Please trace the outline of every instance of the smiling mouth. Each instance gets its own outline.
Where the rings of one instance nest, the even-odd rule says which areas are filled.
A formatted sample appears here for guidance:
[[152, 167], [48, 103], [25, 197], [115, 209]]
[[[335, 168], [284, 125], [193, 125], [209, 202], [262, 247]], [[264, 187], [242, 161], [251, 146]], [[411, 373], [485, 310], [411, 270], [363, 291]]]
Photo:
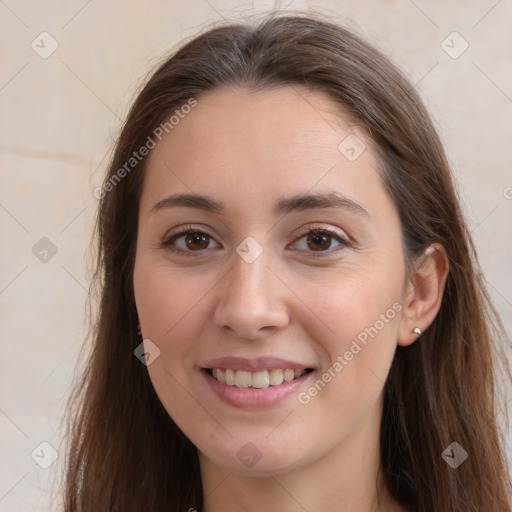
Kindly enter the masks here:
[[253, 372], [241, 370], [214, 368], [205, 368], [204, 370], [214, 379], [221, 383], [238, 388], [246, 388], [265, 389], [274, 386], [278, 386], [285, 382], [289, 382], [298, 379], [304, 375], [312, 372], [313, 368], [306, 368], [297, 370], [289, 369], [280, 369], [264, 370]]

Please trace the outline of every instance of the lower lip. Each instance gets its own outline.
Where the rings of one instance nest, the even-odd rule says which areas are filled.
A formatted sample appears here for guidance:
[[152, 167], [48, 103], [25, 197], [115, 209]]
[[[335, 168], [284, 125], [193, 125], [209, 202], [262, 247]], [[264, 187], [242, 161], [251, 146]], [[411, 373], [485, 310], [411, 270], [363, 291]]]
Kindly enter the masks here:
[[254, 409], [268, 407], [272, 406], [281, 402], [292, 395], [297, 395], [300, 387], [304, 382], [312, 376], [314, 372], [310, 372], [290, 382], [284, 382], [277, 386], [270, 386], [264, 389], [248, 388], [240, 388], [222, 383], [213, 378], [204, 368], [201, 372], [210, 387], [223, 402], [236, 407], [246, 409]]

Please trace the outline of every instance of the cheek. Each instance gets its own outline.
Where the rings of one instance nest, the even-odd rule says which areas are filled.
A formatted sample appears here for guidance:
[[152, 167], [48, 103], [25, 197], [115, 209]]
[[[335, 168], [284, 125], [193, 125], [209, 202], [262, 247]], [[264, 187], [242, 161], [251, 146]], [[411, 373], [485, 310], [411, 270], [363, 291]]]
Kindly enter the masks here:
[[[309, 288], [316, 313], [322, 322], [311, 322], [309, 336], [321, 345], [326, 355], [321, 373], [313, 385], [304, 392], [300, 398], [301, 403], [312, 405], [319, 410], [327, 408], [331, 404], [336, 404], [330, 415], [333, 427], [340, 422], [340, 417], [350, 424], [350, 417], [355, 420], [364, 409], [374, 404], [381, 392], [394, 356], [402, 308], [401, 299], [401, 281], [390, 277], [385, 273], [379, 273], [382, 277], [378, 281], [375, 273], [350, 272], [346, 271], [340, 281], [330, 280], [330, 293], [319, 293], [320, 287], [315, 284], [315, 289]], [[326, 337], [327, 326], [330, 332]]]
[[[399, 275], [391, 276], [391, 272], [382, 269], [368, 270], [373, 265], [347, 265], [341, 271], [317, 276], [313, 279], [303, 280], [302, 286], [298, 285], [295, 289], [300, 296], [307, 298], [307, 304], [310, 308], [309, 317], [316, 318], [316, 322], [310, 322], [309, 326], [315, 331], [309, 333], [311, 338], [325, 347], [331, 356], [348, 350], [352, 341], [357, 339], [363, 344], [370, 339], [377, 338], [390, 341], [384, 345], [395, 344], [398, 330], [399, 314], [402, 308], [400, 301], [402, 297], [402, 281]], [[295, 315], [299, 319], [304, 317]]]
[[[190, 379], [196, 378], [194, 366], [198, 351], [205, 337], [202, 333], [203, 327], [202, 319], [212, 315], [211, 311], [206, 311], [207, 303], [206, 296], [216, 281], [210, 282], [206, 275], [204, 279], [195, 279], [182, 269], [178, 271], [165, 262], [141, 258], [136, 263], [134, 271], [134, 288], [137, 309], [144, 338], [149, 339], [159, 348], [160, 354], [147, 369], [156, 392], [171, 417], [181, 426], [184, 418], [191, 422], [198, 411], [191, 401], [189, 391]], [[201, 416], [198, 421], [205, 421]]]
[[204, 300], [210, 289], [215, 285], [215, 281], [206, 274], [200, 279], [192, 275], [185, 269], [179, 269], [166, 262], [158, 261], [153, 262], [141, 260], [136, 264], [134, 274], [134, 284], [136, 304], [144, 336], [167, 345], [173, 340], [183, 339], [183, 335], [178, 334], [184, 330], [193, 330], [201, 326], [192, 319], [201, 313], [205, 302]]

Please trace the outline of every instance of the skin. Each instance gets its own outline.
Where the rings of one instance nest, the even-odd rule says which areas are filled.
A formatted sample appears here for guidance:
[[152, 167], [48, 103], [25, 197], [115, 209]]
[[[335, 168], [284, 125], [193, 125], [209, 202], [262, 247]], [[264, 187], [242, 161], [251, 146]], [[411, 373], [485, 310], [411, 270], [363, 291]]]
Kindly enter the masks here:
[[[379, 433], [384, 385], [397, 345], [408, 345], [416, 341], [415, 326], [426, 329], [439, 310], [448, 265], [441, 247], [432, 246], [428, 254], [411, 269], [406, 269], [399, 216], [383, 186], [369, 132], [351, 121], [328, 96], [296, 87], [257, 92], [230, 87], [201, 96], [196, 107], [151, 151], [139, 211], [139, 227], [134, 275], [135, 297], [143, 336], [159, 347], [161, 353], [148, 368], [153, 385], [166, 410], [199, 451], [206, 512], [225, 511], [404, 511], [382, 484], [379, 472]], [[254, 357], [271, 356], [296, 361], [316, 370], [299, 391], [305, 391], [349, 349], [353, 340], [367, 327], [374, 325], [395, 303], [400, 309], [335, 377], [305, 405], [295, 395], [270, 408], [244, 410], [221, 402], [207, 384], [199, 369], [206, 360], [226, 356]], [[279, 197], [334, 191], [356, 202], [366, 211], [365, 215], [346, 208], [315, 209], [275, 216], [272, 208]], [[208, 195], [226, 205], [222, 215], [182, 206], [150, 211], [155, 203], [176, 192]], [[177, 254], [161, 244], [180, 226], [188, 224], [209, 234], [204, 245], [187, 243], [184, 235], [174, 245], [189, 253]], [[307, 228], [331, 228], [351, 242], [342, 246], [335, 237], [327, 238], [326, 246], [308, 245]], [[354, 162], [347, 159], [337, 146], [351, 133], [366, 143], [366, 149]], [[248, 235], [254, 238], [264, 250], [256, 260], [248, 264], [235, 250]], [[240, 449], [250, 441], [262, 456], [250, 469], [236, 456]], [[322, 249], [328, 256], [314, 258]]]

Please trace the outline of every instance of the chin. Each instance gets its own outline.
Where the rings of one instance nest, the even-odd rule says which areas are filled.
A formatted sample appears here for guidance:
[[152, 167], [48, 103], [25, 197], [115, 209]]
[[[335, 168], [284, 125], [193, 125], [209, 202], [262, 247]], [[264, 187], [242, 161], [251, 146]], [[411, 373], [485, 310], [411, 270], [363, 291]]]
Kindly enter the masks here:
[[270, 473], [274, 475], [285, 473], [298, 468], [308, 463], [308, 459], [314, 457], [307, 457], [305, 453], [301, 454], [297, 453], [297, 446], [280, 446], [278, 450], [267, 441], [255, 442], [248, 440], [246, 442], [240, 441], [232, 441], [223, 451], [219, 451], [219, 447], [213, 452], [210, 446], [207, 454], [200, 449], [200, 458], [202, 462], [206, 462], [222, 468], [226, 470], [237, 474], [258, 477], [268, 477]]

